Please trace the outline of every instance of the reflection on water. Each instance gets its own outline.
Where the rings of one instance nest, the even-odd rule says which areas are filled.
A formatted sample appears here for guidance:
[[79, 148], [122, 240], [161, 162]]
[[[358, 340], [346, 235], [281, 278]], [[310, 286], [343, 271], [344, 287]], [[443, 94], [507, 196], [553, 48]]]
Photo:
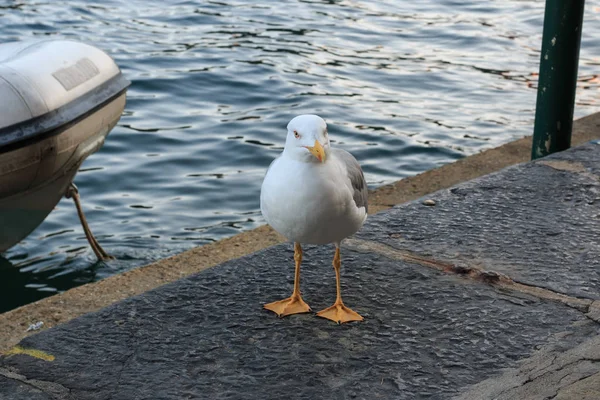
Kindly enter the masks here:
[[[0, 305], [0, 312], [10, 310], [24, 304], [33, 302], [49, 296], [58, 292], [66, 290], [74, 286], [92, 282], [96, 279], [96, 272], [97, 264], [91, 262], [87, 268], [69, 272], [68, 274], [63, 274], [56, 270], [40, 268], [35, 268], [36, 264], [41, 260], [31, 259], [25, 262], [20, 262], [12, 263], [4, 257], [0, 256], [0, 275], [2, 278], [0, 281], [0, 291], [2, 298]], [[63, 265], [67, 265], [70, 263], [66, 261]], [[64, 266], [61, 270], [65, 270]]]
[[[369, 185], [375, 186], [418, 173], [531, 133], [534, 110], [544, 3], [540, 1], [464, 2], [435, 1], [409, 2], [386, 0], [354, 1], [288, 1], [261, 3], [246, 1], [139, 0], [94, 2], [81, 0], [44, 0], [0, 6], [1, 32], [5, 41], [51, 37], [71, 38], [91, 43], [111, 53], [132, 83], [124, 116], [101, 150], [86, 161], [76, 179], [88, 220], [99, 241], [118, 260], [97, 264], [81, 230], [73, 205], [65, 199], [34, 234], [4, 255], [14, 267], [1, 266], [0, 281], [12, 288], [0, 293], [3, 310], [73, 286], [96, 280], [263, 224], [258, 205], [260, 181], [271, 160], [281, 151], [288, 120], [300, 113], [318, 113], [328, 121], [334, 144], [354, 153], [363, 165]], [[580, 116], [597, 111], [600, 61], [598, 0], [588, 2], [584, 23], [576, 114]]]

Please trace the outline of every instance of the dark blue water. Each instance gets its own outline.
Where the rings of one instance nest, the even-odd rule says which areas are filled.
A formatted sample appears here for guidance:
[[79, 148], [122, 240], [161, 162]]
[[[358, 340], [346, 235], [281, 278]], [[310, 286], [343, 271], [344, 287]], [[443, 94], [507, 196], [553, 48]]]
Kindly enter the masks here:
[[[40, 37], [69, 38], [91, 43], [111, 54], [132, 82], [125, 113], [101, 150], [86, 161], [76, 178], [90, 226], [108, 252], [117, 257], [117, 261], [98, 264], [86, 241], [71, 202], [64, 199], [42, 225], [22, 243], [8, 251], [0, 261], [0, 312], [83, 283], [94, 281], [263, 224], [259, 209], [259, 189], [265, 169], [282, 148], [287, 121], [300, 113], [317, 113], [326, 119], [335, 145], [352, 152], [361, 162], [372, 187], [410, 176], [532, 133], [544, 1], [432, 1], [408, 2], [393, 0], [349, 1], [140, 1], [0, 1], [0, 31], [2, 42]], [[600, 0], [586, 2], [576, 114], [582, 116], [598, 111], [600, 48]]]

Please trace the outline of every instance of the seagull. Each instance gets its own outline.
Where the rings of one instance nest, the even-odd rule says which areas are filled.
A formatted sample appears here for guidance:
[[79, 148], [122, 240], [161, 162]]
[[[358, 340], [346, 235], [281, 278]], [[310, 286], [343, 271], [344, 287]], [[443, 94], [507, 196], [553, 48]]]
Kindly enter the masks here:
[[364, 320], [361, 315], [344, 305], [341, 295], [340, 276], [341, 263], [340, 248], [342, 240], [357, 232], [362, 226], [367, 217], [368, 190], [360, 164], [352, 155], [344, 150], [331, 148], [325, 120], [316, 115], [301, 115], [292, 119], [287, 126], [287, 135], [284, 150], [271, 164], [264, 178], [260, 194], [261, 211], [268, 224], [294, 244], [295, 275], [293, 293], [289, 298], [265, 304], [264, 308], [274, 312], [281, 317], [293, 314], [310, 312], [311, 308], [302, 299], [300, 291], [300, 267], [302, 260], [302, 244], [325, 244], [334, 243], [336, 247], [333, 262], [336, 278], [336, 287], [337, 297], [333, 305], [317, 313], [318, 316], [340, 323]]

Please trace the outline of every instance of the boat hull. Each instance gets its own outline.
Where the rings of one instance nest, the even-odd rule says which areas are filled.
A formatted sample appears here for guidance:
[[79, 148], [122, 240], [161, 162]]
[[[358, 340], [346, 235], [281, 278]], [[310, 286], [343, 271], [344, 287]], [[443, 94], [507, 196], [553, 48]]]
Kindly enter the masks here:
[[39, 226], [64, 195], [69, 185], [73, 180], [80, 166], [87, 157], [101, 148], [107, 135], [119, 120], [124, 109], [126, 96], [124, 92], [78, 121], [49, 137], [29, 145], [6, 152], [0, 153], [0, 253], [5, 251], [19, 242]]

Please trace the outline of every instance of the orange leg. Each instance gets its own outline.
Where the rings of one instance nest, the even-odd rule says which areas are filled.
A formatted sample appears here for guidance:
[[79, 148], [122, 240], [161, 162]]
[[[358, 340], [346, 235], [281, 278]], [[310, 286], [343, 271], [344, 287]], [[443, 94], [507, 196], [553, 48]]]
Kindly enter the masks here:
[[294, 252], [295, 268], [295, 277], [293, 293], [290, 297], [282, 300], [263, 305], [265, 309], [275, 312], [278, 316], [282, 317], [293, 314], [306, 313], [311, 311], [310, 307], [303, 300], [300, 293], [300, 267], [302, 259], [302, 251], [300, 243], [295, 243], [294, 247], [295, 253]]
[[336, 283], [337, 295], [335, 303], [331, 306], [317, 313], [317, 316], [329, 319], [339, 324], [352, 321], [362, 321], [364, 318], [354, 311], [344, 305], [341, 296], [340, 274], [341, 262], [339, 246], [336, 246], [336, 250], [333, 262], [333, 266], [336, 274]]

